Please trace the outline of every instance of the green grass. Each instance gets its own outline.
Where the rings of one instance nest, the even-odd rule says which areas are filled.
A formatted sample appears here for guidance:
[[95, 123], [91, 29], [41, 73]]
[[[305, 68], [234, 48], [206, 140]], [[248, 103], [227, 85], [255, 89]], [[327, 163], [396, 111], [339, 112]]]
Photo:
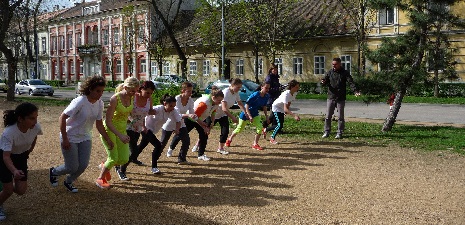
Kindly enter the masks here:
[[[458, 128], [443, 126], [424, 126], [402, 125], [395, 125], [392, 131], [388, 132], [381, 132], [382, 124], [361, 122], [346, 122], [346, 127], [343, 142], [349, 142], [377, 146], [386, 146], [393, 143], [402, 147], [425, 151], [450, 151], [465, 154], [465, 130], [462, 128]], [[321, 136], [323, 132], [323, 119], [317, 119], [313, 118], [307, 119], [303, 119], [299, 122], [286, 117], [284, 128], [285, 133], [281, 135], [285, 136], [314, 142], [323, 141]], [[332, 137], [324, 140], [325, 141], [340, 142]], [[333, 120], [333, 130], [337, 129], [337, 123]]]
[[[14, 101], [18, 103], [18, 104], [22, 102], [28, 102], [33, 103], [38, 105], [53, 106], [67, 106], [72, 101], [68, 99], [54, 99], [42, 97], [19, 96], [15, 96], [15, 100]], [[7, 101], [5, 96], [0, 96], [0, 99]]]
[[[430, 97], [421, 97], [409, 96], [405, 96], [402, 102], [405, 103], [419, 103], [442, 104], [465, 104], [465, 98], [461, 97], [447, 98], [438, 97], [440, 98]], [[297, 99], [309, 99], [326, 100], [327, 96], [326, 94], [306, 94], [300, 93], [297, 95]], [[353, 95], [347, 95], [347, 101], [365, 101], [365, 102], [370, 99], [371, 100], [377, 96], [364, 96], [356, 97]], [[384, 102], [388, 99], [382, 98], [381, 98], [376, 102]]]

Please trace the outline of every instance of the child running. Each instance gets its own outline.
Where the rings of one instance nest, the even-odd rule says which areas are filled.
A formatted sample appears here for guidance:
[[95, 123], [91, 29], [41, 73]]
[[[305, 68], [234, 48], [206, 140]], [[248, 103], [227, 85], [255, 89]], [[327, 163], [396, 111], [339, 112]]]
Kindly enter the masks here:
[[[189, 164], [186, 158], [190, 143], [190, 139], [184, 120], [189, 119], [196, 121], [198, 118], [194, 113], [194, 102], [191, 97], [193, 89], [192, 83], [188, 82], [184, 82], [181, 86], [181, 94], [176, 96], [176, 105], [175, 109], [181, 114], [182, 118], [181, 123], [181, 127], [178, 134], [175, 135], [173, 139], [181, 140], [182, 145], [178, 157], [178, 164]], [[163, 125], [162, 129], [161, 144], [163, 150], [166, 145], [172, 133], [175, 129], [176, 121], [168, 119], [166, 123]], [[167, 152], [167, 157], [172, 157], [173, 149], [169, 148]]]
[[28, 171], [28, 161], [29, 155], [33, 150], [36, 143], [37, 135], [43, 135], [40, 124], [37, 122], [38, 112], [38, 108], [34, 105], [30, 103], [22, 103], [15, 108], [15, 110], [6, 110], [3, 116], [5, 128], [0, 139], [0, 149], [1, 153], [0, 168], [0, 178], [3, 185], [3, 189], [0, 193], [0, 221], [6, 220], [6, 216], [4, 211], [3, 204], [13, 193], [20, 195], [24, 195], [27, 189]]
[[229, 108], [237, 102], [237, 104], [241, 110], [241, 114], [245, 112], [245, 110], [241, 100], [240, 99], [239, 92], [242, 87], [242, 82], [240, 78], [235, 78], [230, 81], [230, 86], [222, 90], [224, 97], [215, 115], [213, 125], [219, 122], [221, 129], [220, 138], [219, 140], [217, 152], [221, 154], [226, 155], [230, 153], [224, 150], [225, 144], [228, 148], [227, 140], [229, 133], [229, 122], [228, 118], [232, 118], [231, 119], [233, 123], [238, 123], [238, 119], [229, 111]]
[[226, 146], [229, 147], [233, 139], [245, 126], [245, 121], [248, 120], [256, 127], [257, 131], [252, 147], [253, 149], [260, 150], [264, 150], [258, 143], [262, 130], [261, 121], [259, 113], [259, 109], [262, 108], [263, 112], [264, 112], [265, 118], [268, 118], [267, 113], [267, 103], [270, 96], [268, 92], [270, 88], [270, 84], [265, 82], [260, 85], [260, 89], [256, 91], [250, 95], [246, 102], [245, 109], [246, 113], [241, 112], [239, 116], [239, 122], [236, 128], [226, 142]]
[[145, 81], [139, 88], [134, 97], [134, 104], [133, 109], [128, 119], [129, 123], [127, 124], [126, 131], [127, 135], [130, 137], [129, 146], [130, 154], [128, 162], [120, 167], [114, 166], [120, 180], [127, 180], [126, 171], [128, 166], [131, 162], [139, 166], [144, 164], [137, 159], [143, 149], [144, 148], [139, 148], [138, 144], [139, 138], [141, 134], [147, 132], [145, 125], [145, 118], [149, 113], [153, 115], [153, 110], [151, 110], [153, 106], [152, 95], [155, 90], [155, 84], [151, 81]]
[[101, 137], [108, 156], [105, 163], [100, 164], [101, 172], [99, 176], [96, 180], [96, 185], [101, 188], [105, 189], [110, 188], [109, 180], [111, 180], [110, 169], [116, 165], [123, 165], [129, 161], [129, 144], [130, 138], [126, 133], [126, 127], [129, 114], [133, 111], [133, 106], [132, 99], [139, 87], [139, 80], [133, 77], [127, 77], [123, 84], [118, 85], [115, 91], [116, 93], [110, 98], [110, 102], [106, 114], [104, 126], [114, 146], [113, 148]]
[[[295, 80], [291, 80], [288, 84], [288, 90], [284, 91], [272, 104], [272, 115], [270, 115], [269, 121], [263, 121], [263, 129], [262, 134], [265, 139], [267, 131], [274, 130], [270, 138], [270, 143], [273, 144], [279, 144], [275, 139], [278, 132], [282, 130], [284, 123], [284, 116], [289, 115], [293, 116], [296, 121], [300, 121], [300, 117], [296, 114], [290, 111], [291, 102], [295, 100], [298, 91], [300, 87], [300, 83]], [[268, 127], [269, 122], [271, 122], [273, 126]]]
[[160, 142], [155, 135], [162, 127], [166, 122], [168, 118], [175, 121], [176, 125], [174, 130], [175, 134], [179, 134], [179, 130], [181, 126], [181, 116], [177, 110], [175, 110], [176, 102], [175, 97], [165, 94], [160, 101], [161, 105], [154, 106], [153, 109], [155, 111], [155, 115], [150, 115], [145, 118], [145, 125], [147, 128], [147, 132], [142, 133], [142, 139], [139, 148], [142, 149], [146, 147], [150, 142], [154, 147], [152, 154], [152, 168], [151, 170], [154, 175], [160, 173], [157, 162], [162, 153], [163, 148]]
[[74, 99], [62, 113], [59, 120], [60, 124], [60, 129], [61, 149], [65, 163], [56, 167], [51, 167], [49, 171], [49, 179], [52, 186], [55, 187], [58, 185], [58, 176], [68, 174], [63, 184], [71, 193], [77, 193], [78, 189], [72, 183], [84, 172], [88, 165], [91, 153], [92, 143], [92, 129], [94, 122], [97, 129], [110, 148], [113, 148], [113, 143], [106, 132], [102, 121], [103, 117], [104, 102], [101, 99], [106, 83], [103, 77], [97, 76], [89, 77], [81, 86], [79, 91], [82, 95]]

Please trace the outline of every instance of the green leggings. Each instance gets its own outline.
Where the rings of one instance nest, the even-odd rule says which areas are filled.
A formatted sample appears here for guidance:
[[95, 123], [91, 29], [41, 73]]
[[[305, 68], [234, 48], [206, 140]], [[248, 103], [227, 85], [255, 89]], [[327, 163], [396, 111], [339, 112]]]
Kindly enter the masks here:
[[[262, 125], [260, 120], [260, 116], [255, 116], [257, 117], [253, 117], [252, 123], [256, 128], [257, 134], [260, 134], [262, 130]], [[233, 132], [235, 134], [236, 134], [240, 133], [245, 126], [245, 124], [246, 120], [243, 120], [239, 118], [239, 122], [236, 128]]]
[[[107, 153], [107, 159], [104, 165], [106, 169], [111, 169], [113, 166], [118, 165], [122, 165], [126, 164], [129, 160], [129, 144], [124, 144], [114, 133], [110, 131], [106, 128], [107, 133], [110, 139], [113, 143], [114, 144], [114, 148], [110, 150], [105, 140], [101, 137], [103, 143]], [[120, 127], [116, 127], [121, 134], [126, 134], [126, 128], [127, 127], [124, 126]]]

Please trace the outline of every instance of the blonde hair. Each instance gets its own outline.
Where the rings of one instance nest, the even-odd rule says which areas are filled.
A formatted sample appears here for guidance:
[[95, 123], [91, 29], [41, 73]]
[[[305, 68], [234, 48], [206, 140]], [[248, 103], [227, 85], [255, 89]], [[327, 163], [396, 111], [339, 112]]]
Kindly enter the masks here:
[[138, 79], [134, 77], [129, 77], [124, 80], [124, 83], [119, 84], [115, 89], [115, 93], [121, 92], [122, 91], [124, 87], [132, 88], [137, 87], [139, 87], [140, 83]]

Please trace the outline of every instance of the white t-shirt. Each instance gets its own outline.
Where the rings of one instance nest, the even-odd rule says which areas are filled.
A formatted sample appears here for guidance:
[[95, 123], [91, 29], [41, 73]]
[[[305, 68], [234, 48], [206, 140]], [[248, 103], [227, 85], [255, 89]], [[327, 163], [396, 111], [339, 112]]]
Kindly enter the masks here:
[[[104, 102], [100, 99], [94, 103], [89, 102], [87, 96], [79, 96], [73, 100], [63, 112], [70, 117], [66, 121], [66, 129], [69, 141], [72, 143], [78, 143], [92, 139], [92, 129], [94, 124], [96, 120], [102, 120], [103, 116]], [[60, 134], [60, 140], [62, 137], [60, 132]]]
[[37, 136], [43, 134], [40, 124], [37, 122], [33, 129], [28, 129], [26, 133], [20, 131], [16, 123], [5, 128], [2, 134], [0, 141], [0, 149], [11, 152], [11, 154], [20, 154], [25, 152], [30, 149], [33, 142]]
[[[194, 102], [191, 97], [190, 99], [189, 97], [187, 104], [185, 105], [183, 105], [181, 99], [181, 95], [178, 95], [175, 97], [176, 101], [176, 105], [175, 110], [177, 110], [180, 114], [181, 118], [182, 116], [182, 114], [192, 114], [194, 111]], [[163, 126], [162, 128], [167, 131], [174, 131], [176, 126], [176, 121], [175, 121], [170, 118], [169, 118]], [[186, 126], [183, 119], [181, 119], [181, 128]]]
[[203, 121], [215, 111], [218, 111], [218, 105], [213, 105], [213, 101], [211, 96], [210, 95], [206, 95], [199, 98], [194, 102], [194, 111], [198, 118], [202, 121]]
[[164, 123], [168, 120], [168, 118], [177, 122], [181, 122], [181, 116], [179, 112], [175, 109], [174, 110], [170, 112], [166, 112], [163, 105], [156, 105], [158, 106], [153, 106], [153, 108], [156, 112], [156, 114], [154, 115], [149, 115], [145, 117], [145, 125], [147, 129], [152, 131], [154, 134], [158, 132], [162, 127]]
[[239, 92], [237, 92], [233, 94], [230, 89], [229, 87], [224, 89], [223, 90], [224, 98], [221, 103], [218, 107], [218, 109], [216, 112], [215, 119], [221, 118], [222, 117], [227, 116], [222, 109], [222, 105], [224, 101], [226, 103], [228, 108], [234, 105], [234, 103], [241, 101], [240, 98]]
[[296, 99], [297, 91], [293, 96], [290, 92], [290, 90], [285, 90], [287, 91], [282, 92], [280, 96], [273, 102], [272, 107], [272, 111], [274, 112], [278, 112], [285, 113], [284, 109], [284, 105], [289, 103], [295, 100]]

